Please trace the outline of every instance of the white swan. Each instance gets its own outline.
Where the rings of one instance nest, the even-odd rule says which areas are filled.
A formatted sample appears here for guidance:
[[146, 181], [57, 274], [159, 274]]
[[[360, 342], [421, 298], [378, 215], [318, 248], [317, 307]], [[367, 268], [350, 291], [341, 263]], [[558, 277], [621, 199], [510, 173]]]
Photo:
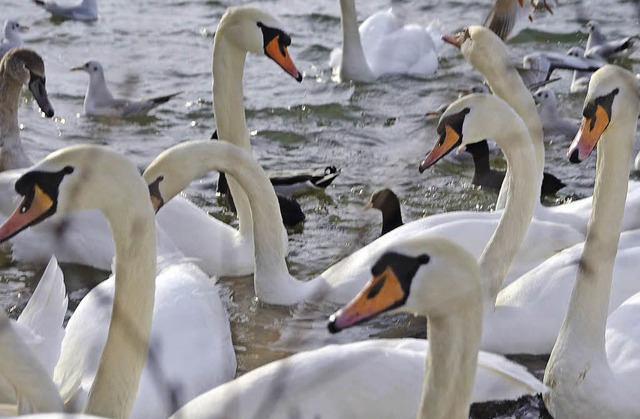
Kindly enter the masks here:
[[[470, 26], [455, 34], [442, 36], [445, 41], [459, 48], [467, 61], [484, 76], [494, 93], [505, 100], [522, 118], [529, 129], [541, 175], [544, 168], [544, 145], [542, 127], [533, 98], [511, 63], [506, 47], [499, 37], [486, 28], [479, 26]], [[553, 207], [537, 206], [534, 219], [562, 223], [572, 227], [583, 234], [586, 234], [586, 227], [591, 209], [591, 197], [565, 204]], [[640, 191], [635, 190], [640, 187], [640, 182], [631, 182], [629, 187], [634, 189], [629, 195], [626, 205], [625, 217], [623, 223], [623, 230], [640, 228]], [[504, 202], [508, 193], [504, 182], [496, 207], [500, 209], [504, 206]], [[506, 177], [510, 175], [508, 169]]]
[[[303, 78], [291, 60], [287, 50], [290, 40], [289, 36], [280, 29], [281, 25], [274, 17], [254, 7], [230, 7], [223, 16], [216, 31], [212, 55], [213, 99], [218, 138], [240, 145], [247, 150], [251, 149], [245, 115], [243, 93], [243, 70], [247, 53], [261, 54], [273, 59], [288, 73], [299, 81]], [[210, 275], [231, 276], [243, 276], [253, 273], [253, 236], [251, 212], [243, 192], [234, 179], [228, 179], [238, 213], [239, 229], [234, 228], [210, 216], [192, 203], [183, 203], [170, 209], [171, 203], [167, 204], [157, 216], [164, 230], [186, 256], [198, 258], [200, 266]], [[283, 244], [287, 244], [287, 236], [282, 236]], [[191, 231], [197, 231], [198, 235], [194, 236]]]
[[4, 312], [0, 312], [0, 397], [0, 412], [5, 413], [2, 407], [9, 407], [7, 414], [19, 414], [50, 411], [62, 411], [63, 405], [57, 388], [51, 379], [52, 374], [60, 352], [60, 345], [64, 335], [63, 322], [67, 307], [67, 301], [62, 274], [56, 260], [52, 257], [30, 299], [17, 321], [10, 321]]
[[400, 311], [430, 314], [428, 329], [430, 342], [416, 339], [374, 340], [343, 345], [332, 345], [267, 364], [195, 399], [175, 414], [173, 418], [319, 417], [336, 418], [357, 417], [368, 418], [415, 417], [419, 409], [430, 418], [468, 418], [469, 402], [516, 398], [523, 394], [545, 391], [544, 387], [522, 367], [494, 354], [478, 353], [481, 329], [482, 305], [480, 271], [474, 257], [449, 241], [435, 237], [406, 240], [390, 249], [371, 268], [374, 278], [352, 303], [332, 317], [330, 329], [336, 331], [395, 306]]
[[[317, 277], [308, 281], [300, 281], [289, 274], [285, 263], [280, 224], [280, 216], [274, 194], [268, 179], [256, 164], [249, 164], [232, 149], [213, 148], [213, 142], [193, 141], [173, 147], [160, 154], [148, 167], [143, 176], [150, 185], [156, 204], [160, 206], [181, 191], [194, 179], [211, 170], [223, 170], [238, 179], [250, 200], [254, 220], [255, 264], [254, 284], [255, 292], [259, 299], [267, 303], [288, 305], [311, 299], [320, 299], [343, 303], [347, 301], [360, 290], [368, 278], [368, 267], [388, 248], [402, 237], [394, 233], [402, 227], [387, 234], [335, 264]], [[513, 170], [519, 171], [524, 179], [535, 178], [535, 165], [529, 157], [532, 149], [526, 130], [515, 113], [499, 99], [482, 96], [486, 101], [468, 102], [475, 111], [469, 119], [475, 121], [474, 129], [465, 134], [465, 139], [479, 141], [488, 136], [505, 143], [503, 148], [508, 160], [522, 160]], [[528, 226], [527, 210], [532, 209], [540, 186], [525, 181], [509, 199], [514, 210], [505, 212], [497, 231], [495, 223], [486, 226], [483, 231], [496, 236], [492, 239], [494, 251], [488, 252], [495, 264], [487, 267], [498, 289], [504, 278]], [[488, 113], [483, 108], [497, 106], [505, 113], [501, 124], [483, 124], [482, 119]], [[501, 252], [505, 248], [510, 249], [509, 257], [503, 256]], [[214, 161], [223, 149], [226, 157]], [[507, 236], [509, 240], [497, 239], [501, 236]], [[470, 246], [463, 239], [463, 247]], [[518, 133], [520, 138], [513, 139]]]
[[614, 262], [621, 228], [628, 179], [628, 163], [631, 157], [640, 107], [640, 88], [632, 73], [617, 66], [606, 66], [592, 75], [583, 111], [583, 122], [579, 133], [568, 152], [572, 163], [586, 159], [598, 141], [596, 182], [594, 189], [594, 202], [584, 250], [580, 258], [578, 274], [565, 319], [547, 365], [544, 379], [551, 391], [545, 396], [545, 403], [554, 416], [563, 418], [604, 417], [630, 418], [640, 416], [640, 390], [636, 384], [640, 378], [640, 331], [637, 320], [640, 313], [640, 292], [634, 295], [607, 317]]
[[545, 372], [545, 381], [551, 388], [544, 402], [555, 417], [637, 417], [640, 413], [640, 392], [636, 384], [640, 376], [640, 369], [637, 361], [640, 356], [640, 331], [637, 326], [637, 319], [640, 312], [640, 293], [636, 293], [607, 317], [616, 253], [622, 222], [628, 172], [640, 108], [640, 86], [629, 71], [616, 66], [606, 66], [592, 75], [583, 110], [583, 121], [580, 131], [567, 154], [574, 163], [586, 160], [598, 141], [596, 178], [593, 209], [584, 249], [580, 258], [578, 273], [565, 318]]
[[[187, 401], [206, 390], [232, 378], [235, 373], [235, 356], [231, 342], [228, 320], [214, 282], [194, 265], [176, 260], [183, 256], [169, 246], [170, 242], [165, 239], [159, 240], [160, 252], [159, 272], [156, 277], [155, 229], [146, 185], [137, 181], [139, 174], [135, 166], [119, 155], [101, 147], [75, 146], [52, 154], [20, 178], [15, 189], [27, 196], [19, 208], [0, 230], [0, 237], [4, 239], [58, 211], [64, 212], [86, 208], [99, 207], [110, 221], [116, 244], [115, 276], [95, 287], [82, 301], [68, 323], [60, 357], [54, 372], [54, 381], [58, 383], [67, 408], [77, 411], [86, 403], [86, 411], [107, 416], [166, 417]], [[148, 360], [146, 341], [150, 342]], [[123, 206], [127, 208], [126, 217], [122, 210]]]
[[342, 48], [335, 49], [331, 52], [330, 63], [334, 73], [343, 81], [370, 82], [381, 76], [395, 74], [405, 74], [420, 77], [430, 77], [438, 68], [438, 47], [442, 44], [437, 29], [432, 25], [425, 27], [414, 24], [405, 25], [402, 21], [391, 9], [378, 12], [367, 18], [358, 29], [355, 0], [340, 0], [342, 35]]

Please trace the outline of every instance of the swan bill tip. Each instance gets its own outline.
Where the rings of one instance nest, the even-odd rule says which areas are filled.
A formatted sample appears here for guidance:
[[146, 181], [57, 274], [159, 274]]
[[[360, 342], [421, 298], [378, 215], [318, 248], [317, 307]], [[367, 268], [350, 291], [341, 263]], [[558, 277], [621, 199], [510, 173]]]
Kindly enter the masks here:
[[339, 333], [342, 329], [337, 324], [337, 319], [334, 313], [329, 317], [329, 321], [327, 325], [328, 331], [332, 334]]
[[580, 158], [579, 153], [580, 155], [578, 148], [573, 149], [568, 152], [569, 161], [572, 163], [576, 164], [581, 162], [582, 161]]

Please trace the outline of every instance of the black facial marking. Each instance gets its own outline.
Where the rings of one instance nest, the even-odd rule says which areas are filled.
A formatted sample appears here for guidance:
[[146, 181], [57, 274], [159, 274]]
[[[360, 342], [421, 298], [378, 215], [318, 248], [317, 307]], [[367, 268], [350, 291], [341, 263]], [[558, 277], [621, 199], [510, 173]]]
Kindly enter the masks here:
[[[387, 252], [380, 257], [371, 270], [373, 276], [381, 276], [387, 268], [391, 269], [397, 277], [404, 292], [404, 297], [387, 308], [385, 311], [395, 308], [404, 304], [409, 296], [411, 283], [419, 267], [429, 263], [430, 258], [427, 254], [423, 254], [416, 257], [409, 256], [394, 252]], [[381, 280], [370, 292], [367, 298], [373, 298], [380, 290], [386, 280]]]
[[601, 106], [606, 112], [610, 120], [612, 110], [612, 106], [614, 98], [619, 92], [618, 87], [610, 93], [606, 95], [601, 96], [585, 104], [583, 111], [583, 118], [591, 119], [590, 126], [591, 131], [594, 127], [596, 122], [596, 111], [598, 106]]
[[263, 35], [263, 47], [266, 53], [266, 48], [268, 45], [274, 38], [279, 37], [278, 40], [280, 51], [283, 56], [286, 55], [285, 47], [290, 46], [291, 42], [290, 36], [283, 31], [279, 29], [270, 27], [265, 25], [261, 22], [257, 22], [257, 26], [261, 28]]
[[375, 297], [380, 291], [383, 287], [386, 281], [386, 276], [384, 276], [373, 286], [367, 295], [367, 299], [371, 299]]
[[159, 176], [157, 179], [148, 185], [150, 196], [155, 198], [158, 200], [159, 204], [156, 210], [157, 211], [165, 204], [164, 200], [159, 189], [160, 182], [164, 181], [164, 176]]
[[30, 225], [34, 225], [55, 213], [57, 208], [59, 188], [63, 178], [74, 171], [73, 167], [68, 166], [57, 172], [33, 171], [27, 173], [18, 179], [15, 185], [16, 192], [24, 197], [20, 212], [24, 213], [28, 210], [32, 203], [35, 196], [35, 186], [37, 185], [44, 193], [50, 197], [53, 203], [50, 209], [37, 219], [33, 221]]

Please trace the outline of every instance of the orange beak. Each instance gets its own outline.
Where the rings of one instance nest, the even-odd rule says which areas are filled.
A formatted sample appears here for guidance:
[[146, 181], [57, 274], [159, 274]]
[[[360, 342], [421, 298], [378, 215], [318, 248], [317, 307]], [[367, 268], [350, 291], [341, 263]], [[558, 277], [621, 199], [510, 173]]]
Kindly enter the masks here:
[[286, 47], [279, 42], [279, 36], [275, 36], [264, 49], [267, 56], [275, 61], [282, 68], [299, 82], [302, 82], [302, 76], [294, 64], [290, 56]]
[[444, 133], [436, 143], [431, 151], [425, 158], [420, 165], [419, 168], [420, 173], [432, 166], [443, 157], [450, 152], [450, 151], [461, 143], [462, 139], [459, 133], [449, 125], [445, 125]]
[[451, 34], [446, 34], [441, 36], [441, 39], [446, 42], [458, 48], [461, 48], [461, 46], [464, 41], [464, 35], [462, 31], [457, 33]]
[[407, 297], [399, 280], [391, 268], [387, 267], [380, 275], [375, 276], [370, 280], [362, 291], [348, 304], [330, 316], [328, 328], [331, 333], [335, 333], [355, 325], [393, 308], [400, 302]]
[[584, 160], [591, 154], [602, 134], [609, 124], [610, 120], [608, 113], [601, 105], [597, 105], [594, 116], [590, 118], [583, 118], [580, 128], [567, 153], [567, 155], [572, 163], [578, 163]]
[[31, 225], [34, 224], [47, 214], [54, 204], [53, 200], [36, 185], [31, 195], [25, 196], [20, 204], [0, 228], [0, 242], [5, 241], [9, 239]]

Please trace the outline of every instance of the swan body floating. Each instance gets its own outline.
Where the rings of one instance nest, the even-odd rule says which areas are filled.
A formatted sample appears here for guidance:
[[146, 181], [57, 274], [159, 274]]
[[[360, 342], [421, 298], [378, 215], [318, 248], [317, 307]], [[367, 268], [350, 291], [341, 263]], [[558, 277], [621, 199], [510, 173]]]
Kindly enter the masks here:
[[567, 154], [574, 164], [585, 160], [598, 143], [596, 176], [593, 208], [584, 249], [580, 257], [578, 273], [564, 321], [546, 368], [544, 380], [551, 390], [545, 397], [545, 404], [555, 417], [573, 418], [588, 417], [638, 417], [640, 413], [640, 390], [635, 384], [640, 378], [640, 366], [637, 361], [640, 356], [640, 329], [636, 326], [640, 311], [640, 293], [636, 293], [608, 316], [608, 309], [617, 247], [620, 236], [624, 205], [628, 182], [628, 163], [631, 157], [640, 109], [640, 87], [632, 73], [619, 67], [607, 65], [595, 73], [591, 79], [583, 110], [583, 124]]
[[[406, 240], [384, 254], [371, 270], [377, 275], [388, 273], [389, 282], [393, 280], [396, 268], [409, 298], [382, 290], [379, 295], [394, 298], [399, 310], [416, 312], [440, 310], [439, 323], [429, 325], [430, 341], [415, 339], [379, 339], [342, 345], [332, 345], [295, 355], [263, 366], [244, 375], [195, 399], [171, 418], [287, 417], [295, 413], [311, 417], [415, 417], [420, 405], [422, 390], [430, 382], [425, 409], [437, 409], [445, 403], [447, 411], [433, 417], [463, 417], [462, 412], [468, 411], [470, 401], [513, 399], [525, 394], [543, 392], [545, 387], [522, 367], [494, 354], [478, 352], [482, 305], [479, 267], [472, 256], [443, 239], [432, 237]], [[330, 326], [334, 332], [363, 318], [350, 315], [347, 307], [337, 314]], [[423, 300], [425, 283], [437, 288], [429, 302]], [[448, 368], [439, 378], [437, 386], [432, 385], [437, 367]], [[433, 403], [431, 398], [436, 396], [451, 397], [444, 403]], [[393, 259], [400, 259], [401, 267], [394, 263]]]
[[342, 81], [370, 82], [384, 75], [402, 74], [420, 77], [430, 77], [438, 68], [438, 49], [441, 44], [438, 31], [433, 24], [428, 27], [423, 27], [416, 24], [405, 25], [402, 21], [391, 9], [378, 12], [368, 18], [358, 27], [355, 0], [340, 0], [342, 33], [342, 48], [333, 50], [330, 59], [330, 65]]
[[66, 6], [60, 5], [56, 2], [51, 0], [34, 0], [37, 5], [42, 7], [56, 17], [67, 19], [85, 21], [94, 21], [98, 19], [98, 15], [97, 0], [82, 0], [80, 4], [72, 6]]
[[147, 114], [152, 109], [168, 101], [179, 93], [156, 97], [148, 99], [136, 100], [123, 99], [115, 98], [107, 86], [102, 65], [97, 61], [88, 61], [84, 65], [72, 68], [71, 71], [83, 71], [89, 74], [89, 81], [83, 104], [83, 110], [86, 115], [93, 116], [118, 117], [135, 117]]
[[16, 182], [16, 190], [26, 197], [15, 212], [0, 228], [0, 239], [4, 240], [55, 213], [94, 208], [99, 208], [110, 221], [116, 250], [115, 276], [101, 283], [85, 296], [69, 321], [62, 344], [60, 358], [55, 368], [54, 377], [68, 409], [78, 410], [85, 406], [85, 411], [106, 416], [129, 417], [167, 416], [187, 401], [206, 390], [232, 378], [235, 373], [235, 356], [231, 342], [228, 319], [214, 282], [190, 262], [185, 262], [168, 240], [158, 240], [160, 261], [156, 267], [156, 228], [148, 188], [141, 180], [137, 168], [122, 156], [103, 147], [91, 146], [74, 146], [53, 153], [31, 169]]

